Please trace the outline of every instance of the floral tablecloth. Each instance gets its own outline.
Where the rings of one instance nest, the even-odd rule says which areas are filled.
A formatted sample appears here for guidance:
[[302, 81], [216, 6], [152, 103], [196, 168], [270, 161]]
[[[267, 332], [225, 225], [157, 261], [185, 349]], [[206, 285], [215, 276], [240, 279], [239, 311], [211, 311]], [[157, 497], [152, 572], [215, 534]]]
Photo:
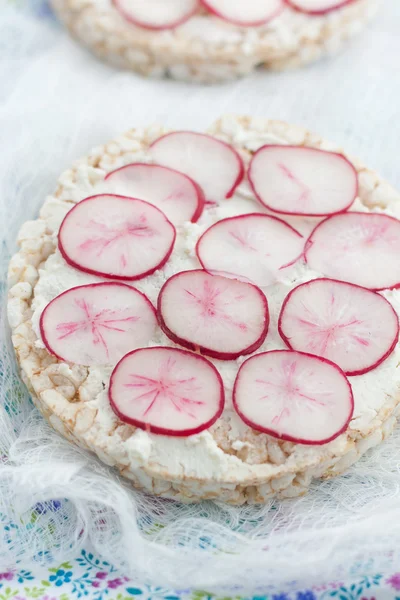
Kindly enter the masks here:
[[[218, 599], [204, 591], [193, 592], [189, 590], [174, 591], [158, 587], [142, 585], [116, 571], [110, 564], [84, 549], [78, 557], [60, 564], [46, 567], [39, 567], [33, 571], [27, 571], [22, 568], [0, 572], [0, 600], [23, 600], [27, 599], [48, 600], [73, 600], [81, 598], [89, 598], [95, 600], [163, 600], [247, 600], [236, 598]], [[372, 577], [364, 577], [347, 586], [337, 582], [323, 587], [298, 591], [294, 593], [255, 597], [251, 600], [327, 600], [331, 599], [344, 600], [400, 600], [400, 572], [387, 577], [377, 574]]]

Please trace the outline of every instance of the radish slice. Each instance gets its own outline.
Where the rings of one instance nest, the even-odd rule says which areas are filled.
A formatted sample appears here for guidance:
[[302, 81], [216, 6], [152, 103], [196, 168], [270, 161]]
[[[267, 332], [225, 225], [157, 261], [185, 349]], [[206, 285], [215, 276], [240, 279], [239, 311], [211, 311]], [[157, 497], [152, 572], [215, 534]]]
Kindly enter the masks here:
[[174, 245], [176, 234], [174, 227], [160, 210], [148, 203], [141, 200], [113, 195], [98, 195], [86, 199], [76, 205], [66, 216], [61, 225], [58, 238], [60, 252], [68, 264], [82, 271], [109, 278], [125, 280], [139, 279], [151, 274], [165, 264], [171, 253]]
[[358, 286], [329, 279], [317, 279], [300, 285], [290, 292], [284, 301], [279, 318], [278, 329], [282, 338], [290, 349], [313, 354], [326, 358], [337, 364], [348, 375], [361, 375], [377, 367], [392, 353], [399, 339], [399, 322], [398, 317], [391, 304], [382, 296], [377, 293]]
[[255, 153], [250, 163], [248, 177], [254, 192], [259, 201], [270, 210], [278, 213], [295, 215], [322, 216], [343, 212], [351, 206], [358, 194], [358, 179], [356, 170], [350, 162], [341, 154], [310, 148], [294, 146], [266, 145]]
[[354, 0], [286, 0], [287, 4], [296, 10], [309, 14], [314, 15], [322, 15], [327, 13], [341, 8], [348, 4], [354, 2]]
[[295, 262], [304, 251], [304, 238], [288, 224], [275, 217], [262, 214], [248, 214], [221, 220], [209, 228], [200, 238], [197, 244], [196, 250], [198, 258], [203, 268], [209, 272], [247, 281], [256, 285], [263, 287], [275, 282], [278, 277], [279, 270]]
[[324, 220], [312, 232], [306, 244], [305, 255], [306, 261], [310, 267], [320, 273], [332, 278], [360, 285], [373, 290], [379, 290], [400, 287], [400, 221], [395, 218], [383, 214], [350, 212], [345, 214], [334, 216]]
[[342, 371], [337, 365], [325, 359], [308, 354], [298, 352], [274, 350], [256, 355], [245, 361], [239, 370], [234, 386], [233, 397], [234, 408], [245, 423], [254, 429], [280, 439], [302, 444], [321, 445], [333, 440], [345, 431], [353, 414], [354, 403], [351, 385]]
[[193, 350], [197, 350], [209, 356], [224, 360], [234, 359], [241, 355], [248, 354], [259, 348], [264, 341], [268, 331], [269, 317], [267, 300], [263, 293], [255, 286], [223, 277], [210, 275], [203, 271], [197, 270], [178, 273], [169, 279], [162, 288], [158, 300], [158, 314], [161, 327], [171, 340]]
[[155, 141], [150, 148], [151, 155], [156, 163], [175, 169], [187, 175], [196, 182], [203, 189], [207, 202], [212, 203], [220, 203], [222, 199], [232, 197], [233, 193], [244, 177], [244, 166], [240, 155], [228, 144], [210, 136], [198, 133], [181, 131], [168, 134]]
[[189, 221], [196, 222], [202, 214], [204, 203], [204, 196], [200, 187], [186, 175], [163, 166], [144, 164], [130, 164], [109, 173], [106, 177], [107, 192], [142, 199], [162, 210], [170, 221], [177, 226]]
[[210, 427], [221, 416], [224, 406], [224, 391], [222, 379], [217, 370], [209, 361], [198, 355], [172, 348], [156, 347], [136, 350], [126, 355], [115, 368], [110, 379], [109, 396], [111, 407], [122, 421], [153, 433], [175, 436], [187, 436], [198, 433]]
[[178, 26], [182, 24], [186, 21], [197, 11], [199, 4], [198, 0], [112, 0], [115, 6], [125, 19], [140, 27], [153, 30], [170, 29]]
[[228, 22], [241, 26], [258, 26], [267, 23], [281, 12], [284, 7], [284, 0], [201, 0], [204, 6], [212, 13]]
[[157, 326], [155, 310], [145, 295], [128, 285], [120, 283], [99, 283], [72, 288], [61, 294], [49, 303], [41, 315], [40, 328], [43, 342], [50, 353], [65, 361], [83, 365], [95, 365], [114, 364], [130, 350], [148, 344], [152, 338]]

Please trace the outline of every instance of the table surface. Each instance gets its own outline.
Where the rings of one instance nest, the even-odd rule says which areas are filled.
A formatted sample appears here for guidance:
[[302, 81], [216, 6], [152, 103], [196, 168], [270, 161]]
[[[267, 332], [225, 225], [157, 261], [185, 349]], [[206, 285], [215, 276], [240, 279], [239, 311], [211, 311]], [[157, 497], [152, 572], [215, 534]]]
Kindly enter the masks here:
[[[56, 107], [47, 100], [48, 90], [46, 85], [36, 87], [30, 99], [30, 114], [46, 109], [49, 119], [54, 119], [55, 135], [59, 114], [67, 118], [83, 109], [85, 98], [95, 95], [97, 101], [91, 105], [85, 134], [71, 143], [68, 157], [55, 156], [48, 180], [50, 187], [55, 174], [67, 166], [70, 159], [86, 153], [89, 148], [137, 124], [160, 122], [172, 127], [192, 128], [194, 114], [197, 128], [204, 128], [223, 113], [242, 113], [283, 119], [303, 125], [340, 144], [388, 179], [391, 183], [400, 187], [399, 155], [400, 39], [400, 0], [386, 0], [383, 10], [368, 32], [353, 42], [346, 52], [328, 62], [319, 63], [301, 71], [279, 74], [258, 73], [247, 79], [216, 87], [204, 87], [168, 81], [147, 81], [130, 74], [122, 73], [117, 76], [107, 67], [95, 61], [57, 29], [57, 52], [69, 58], [64, 72], [74, 77], [75, 85], [80, 90], [74, 107], [63, 105], [63, 86], [70, 86], [70, 80], [58, 77], [58, 61], [48, 64], [48, 79], [59, 102]], [[213, 598], [207, 592], [175, 591], [140, 585], [120, 574], [110, 565], [86, 550], [74, 559], [59, 565], [39, 566], [31, 571], [19, 569], [0, 573], [0, 600], [34, 598], [46, 600], [84, 598], [120, 600], [136, 597], [141, 598], [207, 600]], [[325, 587], [272, 596], [273, 600], [320, 600], [330, 598], [341, 600], [373, 600], [377, 598], [400, 599], [400, 572], [390, 576], [379, 574], [354, 581], [350, 584], [338, 582]], [[36, 43], [46, 43], [46, 36], [51, 37], [51, 29], [58, 27], [45, 0], [10, 0], [30, 19], [37, 19], [38, 34]], [[111, 74], [119, 86], [118, 105], [108, 123], [104, 125], [104, 107], [110, 106], [112, 91], [106, 87]], [[18, 93], [17, 83], [27, 65], [21, 61], [19, 71], [11, 73], [0, 89], [0, 100], [10, 93]], [[35, 135], [35, 122], [31, 121], [32, 135]], [[140, 98], [140, 102], [132, 102], [132, 97]]]
[[157, 600], [331, 600], [400, 600], [400, 572], [389, 576], [380, 574], [374, 576], [359, 578], [348, 584], [337, 582], [322, 587], [298, 591], [288, 594], [281, 594], [270, 596], [259, 596], [252, 599], [228, 598], [218, 598], [209, 594], [206, 590], [194, 592], [189, 590], [174, 591], [163, 588], [138, 584], [135, 580], [125, 577], [119, 573], [109, 564], [87, 550], [83, 550], [79, 556], [62, 564], [36, 568], [30, 571], [19, 569], [0, 573], [0, 600], [23, 600], [27, 599], [50, 600], [71, 600], [87, 598], [93, 600]]

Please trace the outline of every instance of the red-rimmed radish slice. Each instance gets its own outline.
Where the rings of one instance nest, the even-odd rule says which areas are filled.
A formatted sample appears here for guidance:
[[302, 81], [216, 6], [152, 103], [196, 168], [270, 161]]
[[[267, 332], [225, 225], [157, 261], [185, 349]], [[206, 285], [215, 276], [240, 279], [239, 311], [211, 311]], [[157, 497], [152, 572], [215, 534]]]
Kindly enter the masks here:
[[374, 290], [379, 290], [400, 287], [400, 221], [387, 215], [376, 213], [349, 212], [344, 214], [334, 216], [324, 220], [312, 232], [306, 244], [305, 258], [310, 268], [328, 277], [356, 284]]
[[258, 150], [254, 155], [249, 166], [248, 178], [255, 194], [259, 201], [271, 211], [283, 214], [315, 216], [323, 216], [340, 213], [348, 209], [357, 197], [358, 191], [358, 183], [357, 172], [351, 163], [341, 154], [310, 148], [294, 146], [266, 145]]
[[225, 198], [231, 197], [244, 176], [244, 167], [242, 159], [233, 147], [228, 144], [208, 135], [186, 131], [179, 131], [165, 135], [154, 142], [150, 148], [151, 155], [156, 163], [175, 169], [187, 175], [201, 187], [205, 195], [206, 200], [210, 203], [218, 203]]
[[341, 8], [355, 1], [353, 0], [285, 0], [287, 4], [296, 10], [309, 14], [314, 15], [322, 15], [327, 13]]
[[337, 364], [348, 375], [361, 375], [379, 366], [393, 351], [399, 339], [399, 319], [391, 304], [382, 295], [356, 285], [329, 279], [317, 279], [300, 285], [290, 292], [284, 301], [279, 318], [278, 329], [281, 336], [290, 349], [313, 354], [326, 358]]
[[110, 379], [109, 396], [111, 407], [122, 421], [153, 433], [174, 436], [189, 436], [200, 432], [210, 427], [222, 414], [224, 406], [224, 390], [222, 380], [217, 370], [209, 361], [198, 355], [183, 350], [161, 347], [153, 347], [134, 351], [126, 355], [115, 368]]
[[115, 195], [97, 195], [86, 199], [77, 204], [66, 216], [61, 225], [58, 238], [60, 252], [68, 264], [82, 271], [109, 278], [125, 280], [136, 280], [151, 274], [164, 265], [172, 252], [176, 235], [175, 228], [161, 211], [152, 205], [141, 200]]
[[134, 24], [143, 28], [154, 30], [170, 29], [178, 26], [182, 24], [186, 21], [195, 13], [199, 6], [199, 0], [113, 0], [115, 7], [122, 15], [126, 19]]
[[302, 444], [321, 445], [333, 440], [346, 430], [354, 410], [354, 403], [351, 385], [342, 370], [332, 362], [316, 356], [299, 352], [274, 350], [269, 352], [258, 354], [245, 361], [239, 370], [234, 386], [233, 403], [237, 412], [244, 422], [254, 429], [280, 439]]
[[177, 273], [164, 284], [158, 299], [158, 314], [161, 327], [171, 340], [193, 350], [198, 350], [206, 355], [223, 360], [230, 360], [255, 351], [264, 341], [267, 334], [269, 322], [268, 304], [265, 296], [258, 288], [250, 284], [218, 276], [212, 276], [204, 271], [197, 270]]
[[298, 232], [289, 225], [278, 218], [262, 214], [254, 213], [225, 219], [218, 222], [209, 228], [199, 239], [196, 249], [197, 255], [203, 268], [209, 272], [250, 282], [261, 287], [274, 283], [278, 278], [279, 270], [295, 262], [303, 253], [305, 240]]
[[200, 187], [186, 175], [167, 167], [139, 163], [127, 165], [111, 172], [105, 178], [108, 193], [132, 197], [144, 200], [162, 210], [170, 221], [177, 227], [187, 221], [196, 222], [202, 214], [205, 202], [203, 193]]
[[237, 25], [245, 27], [252, 26], [258, 26], [267, 23], [280, 13], [285, 5], [283, 0], [201, 0], [204, 6], [212, 13], [224, 20]]
[[125, 283], [107, 283], [91, 284], [72, 288], [59, 295], [48, 304], [41, 315], [40, 328], [43, 341], [50, 353], [65, 361], [83, 365], [95, 365], [114, 364], [129, 351], [149, 343], [157, 327], [157, 321], [155, 309], [145, 295]]

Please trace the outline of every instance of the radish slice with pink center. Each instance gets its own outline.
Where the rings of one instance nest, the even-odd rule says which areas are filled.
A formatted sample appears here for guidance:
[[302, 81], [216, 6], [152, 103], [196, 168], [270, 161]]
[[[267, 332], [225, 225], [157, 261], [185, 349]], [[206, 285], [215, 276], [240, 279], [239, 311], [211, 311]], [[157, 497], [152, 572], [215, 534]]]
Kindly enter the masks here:
[[185, 174], [195, 181], [203, 190], [207, 203], [219, 203], [225, 198], [230, 198], [244, 177], [244, 165], [240, 156], [232, 146], [208, 135], [192, 132], [181, 131], [168, 134], [155, 141], [150, 148], [151, 155], [155, 162], [170, 168], [175, 169]]
[[212, 13], [224, 20], [237, 25], [246, 27], [251, 26], [258, 26], [267, 23], [281, 12], [284, 7], [284, 0], [201, 0], [204, 6]]
[[296, 10], [309, 14], [316, 15], [322, 15], [335, 10], [339, 9], [351, 3], [355, 0], [286, 0], [287, 4]]
[[196, 222], [202, 214], [204, 203], [204, 196], [200, 187], [186, 175], [163, 166], [144, 164], [130, 164], [109, 173], [105, 178], [107, 192], [142, 199], [162, 210], [170, 221], [176, 226], [180, 225], [188, 221]]
[[310, 148], [294, 146], [267, 145], [258, 150], [254, 155], [249, 166], [248, 178], [255, 194], [259, 201], [271, 211], [284, 214], [315, 216], [323, 216], [343, 212], [351, 206], [358, 194], [358, 179], [356, 170], [350, 162], [341, 154]]
[[233, 403], [237, 412], [244, 422], [254, 429], [281, 439], [301, 444], [320, 445], [333, 440], [346, 430], [354, 411], [354, 403], [351, 385], [342, 370], [335, 364], [325, 359], [300, 352], [274, 350], [256, 355], [245, 361], [239, 370], [234, 386]]
[[209, 272], [247, 281], [256, 285], [264, 287], [273, 283], [278, 279], [279, 270], [293, 263], [302, 255], [304, 248], [304, 238], [292, 227], [278, 218], [262, 214], [248, 214], [222, 220], [210, 227], [199, 239], [196, 249], [199, 260], [203, 268]]
[[173, 348], [155, 347], [136, 350], [126, 355], [115, 368], [110, 379], [109, 395], [111, 406], [120, 419], [124, 422], [154, 433], [173, 436], [187, 436], [198, 433], [210, 427], [221, 416], [224, 406], [224, 390], [222, 380], [217, 370], [209, 361], [198, 355]]
[[151, 274], [165, 264], [173, 249], [176, 233], [174, 227], [160, 210], [148, 203], [141, 200], [113, 195], [98, 195], [86, 199], [77, 204], [66, 216], [60, 228], [58, 240], [60, 251], [67, 263], [82, 271], [109, 278], [128, 280], [139, 279]]
[[157, 320], [154, 308], [145, 295], [128, 285], [120, 283], [100, 283], [81, 286], [69, 289], [52, 300], [43, 311], [40, 321], [40, 328], [43, 341], [50, 353], [65, 361], [83, 365], [95, 365], [114, 364], [130, 350], [148, 344], [152, 338], [157, 327]]
[[124, 18], [136, 25], [148, 29], [158, 30], [165, 29], [170, 29], [179, 26], [189, 19], [196, 11], [199, 5], [199, 0], [113, 0], [114, 5]]
[[305, 255], [306, 261], [311, 268], [328, 277], [356, 284], [374, 290], [400, 287], [400, 221], [393, 217], [376, 213], [368, 213], [350, 212], [345, 214], [334, 216], [324, 220], [312, 232], [306, 244]]
[[279, 319], [278, 329], [281, 336], [290, 349], [313, 354], [326, 358], [337, 364], [348, 375], [361, 375], [377, 367], [392, 353], [399, 339], [399, 323], [398, 316], [389, 302], [381, 295], [356, 285], [329, 279], [317, 279], [300, 285], [290, 292], [284, 301]]
[[171, 340], [193, 350], [197, 350], [216, 359], [229, 360], [254, 351], [264, 342], [268, 330], [269, 316], [267, 300], [261, 290], [250, 284], [223, 277], [210, 275], [203, 271], [185, 271], [173, 276], [164, 285], [158, 298], [158, 312], [161, 328]]

